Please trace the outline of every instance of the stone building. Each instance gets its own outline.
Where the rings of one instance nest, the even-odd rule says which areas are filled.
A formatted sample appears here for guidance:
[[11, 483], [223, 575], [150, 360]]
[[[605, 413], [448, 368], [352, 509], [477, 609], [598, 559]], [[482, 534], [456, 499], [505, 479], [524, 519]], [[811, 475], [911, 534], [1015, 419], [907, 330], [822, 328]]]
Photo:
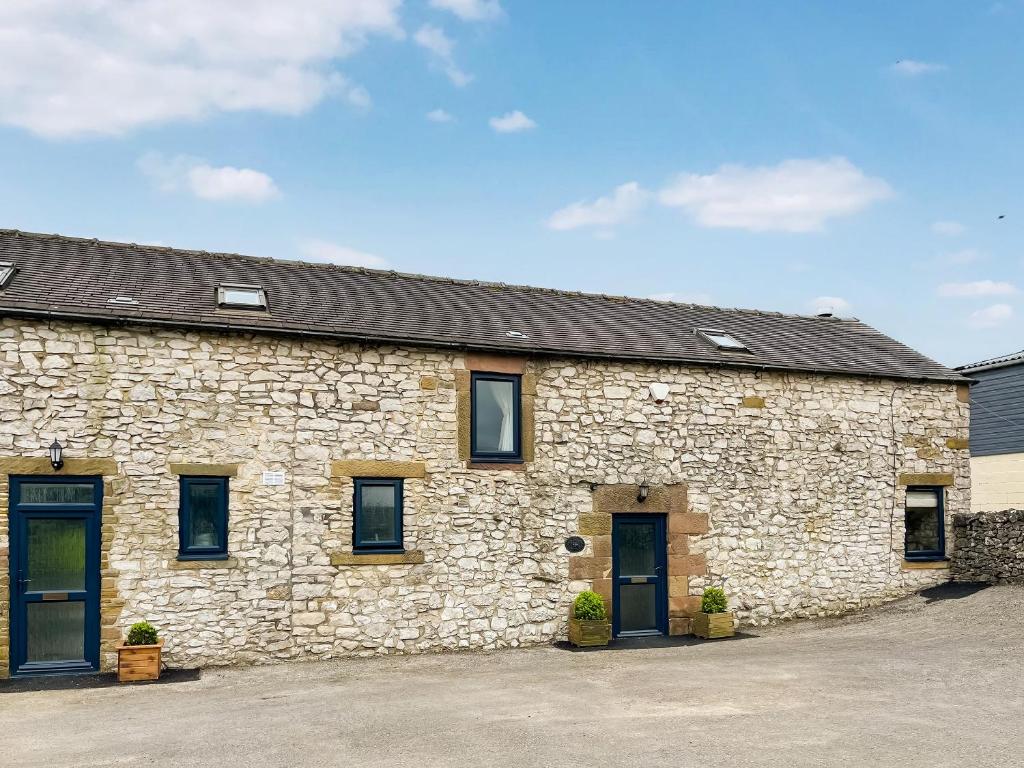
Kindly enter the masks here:
[[880, 603], [945, 579], [949, 516], [970, 508], [966, 379], [855, 320], [733, 310], [0, 231], [0, 675], [111, 668], [115, 645], [131, 623], [145, 618], [160, 628], [169, 665], [189, 666], [528, 645], [562, 639], [572, 596], [590, 586], [606, 597], [617, 634], [687, 633], [703, 587], [723, 584], [743, 625], [843, 612]]

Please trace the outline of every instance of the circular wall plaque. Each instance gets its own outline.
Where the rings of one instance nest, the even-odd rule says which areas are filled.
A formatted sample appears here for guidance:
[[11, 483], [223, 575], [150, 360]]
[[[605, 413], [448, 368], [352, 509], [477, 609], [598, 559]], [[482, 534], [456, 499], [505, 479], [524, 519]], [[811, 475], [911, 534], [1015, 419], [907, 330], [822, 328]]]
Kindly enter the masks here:
[[565, 540], [564, 545], [566, 550], [572, 553], [577, 553], [583, 551], [586, 545], [584, 539], [578, 536], [571, 536]]

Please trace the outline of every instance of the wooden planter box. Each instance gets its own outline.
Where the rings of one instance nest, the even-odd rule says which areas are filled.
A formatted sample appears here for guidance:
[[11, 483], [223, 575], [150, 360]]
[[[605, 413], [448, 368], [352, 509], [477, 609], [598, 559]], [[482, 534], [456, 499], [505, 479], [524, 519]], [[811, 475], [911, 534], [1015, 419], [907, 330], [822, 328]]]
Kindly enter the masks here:
[[569, 617], [569, 639], [572, 644], [581, 647], [604, 646], [609, 644], [611, 633], [611, 623], [606, 620], [581, 620]]
[[699, 637], [707, 639], [730, 637], [735, 634], [733, 613], [727, 612], [710, 614], [701, 612], [696, 614], [692, 621], [692, 632]]
[[118, 682], [126, 682], [159, 679], [161, 667], [161, 655], [163, 642], [162, 638], [156, 645], [139, 645], [133, 646], [121, 645], [115, 646], [118, 653]]

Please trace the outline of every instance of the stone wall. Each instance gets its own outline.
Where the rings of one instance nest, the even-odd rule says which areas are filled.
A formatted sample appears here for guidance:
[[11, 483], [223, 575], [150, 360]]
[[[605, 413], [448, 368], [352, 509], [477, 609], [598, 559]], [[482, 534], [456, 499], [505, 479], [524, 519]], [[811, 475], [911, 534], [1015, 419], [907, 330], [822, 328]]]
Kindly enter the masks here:
[[952, 575], [955, 580], [967, 582], [994, 582], [1001, 581], [1024, 582], [1024, 510], [1012, 509], [1002, 511], [954, 515], [953, 525], [957, 544], [952, 561]]
[[[527, 361], [533, 383], [534, 460], [519, 468], [468, 465], [459, 454], [458, 381], [467, 365], [462, 353], [269, 337], [0, 320], [0, 458], [41, 457], [54, 436], [64, 442], [68, 459], [109, 458], [116, 463], [104, 507], [104, 665], [113, 664], [112, 640], [132, 622], [146, 617], [164, 631], [168, 663], [185, 666], [449, 649], [510, 647], [563, 637], [570, 598], [598, 577], [571, 578], [564, 538], [581, 532], [594, 558], [595, 537], [580, 530], [601, 486], [621, 484], [685, 487], [687, 511], [706, 521], [706, 532], [688, 536], [688, 554], [701, 568], [675, 587], [693, 595], [723, 581], [741, 623], [846, 612], [943, 580], [945, 573], [902, 569], [902, 472], [953, 474], [946, 507], [950, 514], [970, 508], [967, 451], [968, 406], [955, 386], [829, 376], [542, 358]], [[422, 476], [405, 479], [405, 546], [420, 556], [401, 562], [359, 561], [351, 557], [352, 482], [336, 463], [356, 460], [422, 463]], [[230, 560], [214, 564], [177, 561], [178, 463], [236, 465], [230, 484]], [[7, 475], [0, 475], [0, 636], [7, 633]], [[656, 381], [670, 385], [665, 402], [654, 402], [647, 387]], [[262, 485], [265, 470], [285, 471], [285, 486]]]

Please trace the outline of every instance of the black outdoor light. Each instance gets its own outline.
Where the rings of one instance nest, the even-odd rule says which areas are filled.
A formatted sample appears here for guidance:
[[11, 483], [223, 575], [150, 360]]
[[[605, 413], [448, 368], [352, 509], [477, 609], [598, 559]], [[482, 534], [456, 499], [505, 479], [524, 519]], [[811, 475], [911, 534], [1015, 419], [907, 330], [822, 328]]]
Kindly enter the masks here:
[[638, 490], [637, 501], [642, 503], [647, 499], [649, 492], [649, 487], [646, 480], [641, 480]]
[[55, 471], [60, 469], [64, 466], [63, 455], [63, 446], [55, 439], [53, 443], [49, 447], [49, 455], [52, 467]]

